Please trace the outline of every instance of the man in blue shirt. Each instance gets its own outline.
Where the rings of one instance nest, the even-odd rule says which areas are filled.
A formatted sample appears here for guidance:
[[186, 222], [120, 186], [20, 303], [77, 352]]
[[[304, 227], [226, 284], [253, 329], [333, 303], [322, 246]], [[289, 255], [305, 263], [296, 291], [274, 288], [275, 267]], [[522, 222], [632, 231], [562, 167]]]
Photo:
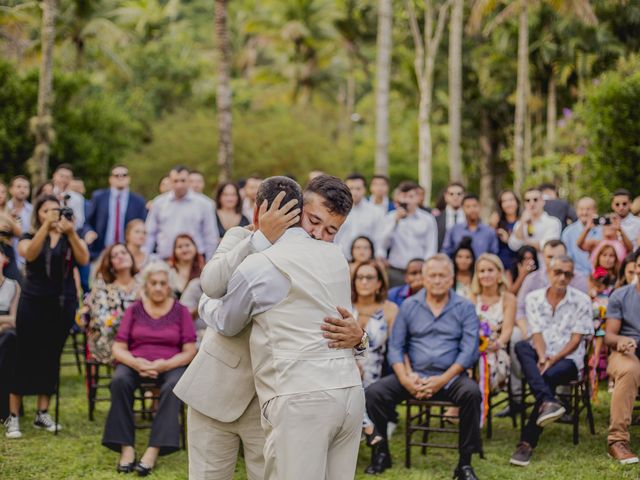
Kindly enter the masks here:
[[457, 224], [447, 231], [442, 248], [443, 252], [452, 257], [456, 249], [462, 240], [466, 237], [470, 237], [472, 241], [471, 246], [476, 258], [485, 253], [490, 253], [497, 254], [499, 247], [496, 231], [491, 227], [481, 222], [480, 217], [480, 205], [478, 197], [474, 194], [466, 194], [463, 200], [462, 207], [466, 220], [464, 223]]
[[[592, 267], [589, 253], [578, 247], [577, 242], [586, 227], [589, 223], [597, 214], [595, 199], [584, 197], [577, 202], [577, 211], [578, 221], [573, 223], [565, 228], [561, 235], [561, 239], [566, 246], [568, 255], [572, 257], [575, 263], [575, 271], [587, 276], [591, 275]], [[586, 240], [602, 240], [602, 226], [596, 226], [588, 232]]]
[[[388, 346], [388, 357], [394, 372], [368, 387], [365, 392], [367, 411], [378, 432], [384, 439], [375, 446], [371, 465], [364, 472], [370, 474], [381, 473], [392, 465], [387, 439], [387, 424], [391, 409], [401, 402], [410, 398], [451, 401], [460, 407], [459, 462], [453, 478], [468, 480], [478, 479], [471, 466], [471, 454], [481, 452], [480, 430], [481, 396], [478, 385], [466, 375], [466, 370], [473, 367], [478, 358], [479, 334], [479, 321], [472, 303], [453, 292], [453, 264], [445, 254], [437, 254], [426, 260], [423, 269], [424, 289], [404, 302], [394, 323]], [[405, 351], [409, 356], [410, 370], [405, 366], [404, 359]]]

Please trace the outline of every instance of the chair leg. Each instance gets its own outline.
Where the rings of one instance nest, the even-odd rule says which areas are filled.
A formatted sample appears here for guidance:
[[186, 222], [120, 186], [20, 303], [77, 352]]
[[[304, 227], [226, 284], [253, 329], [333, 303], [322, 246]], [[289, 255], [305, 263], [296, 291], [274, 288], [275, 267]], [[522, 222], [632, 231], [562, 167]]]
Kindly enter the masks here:
[[487, 438], [490, 439], [492, 438], [492, 409], [493, 411], [491, 393], [489, 396], [489, 402], [487, 416], [486, 420], [487, 424]]
[[526, 389], [527, 385], [525, 379], [523, 379], [521, 389], [522, 387], [521, 394], [521, 404], [520, 421], [520, 425], [521, 435], [523, 432], [526, 420]]
[[180, 410], [180, 432], [181, 438], [182, 450], [186, 450], [186, 421], [185, 408], [184, 404], [182, 404]]
[[590, 398], [591, 393], [588, 381], [585, 385], [583, 401], [587, 411], [587, 419], [589, 427], [590, 433], [595, 436], [595, 430], [594, 419], [591, 402]]
[[88, 413], [89, 421], [94, 421], [94, 416], [96, 401], [97, 390], [98, 366], [90, 363], [86, 363], [85, 368], [87, 381], [88, 409]]
[[82, 375], [82, 369], [80, 355], [78, 348], [78, 346], [77, 333], [75, 332], [71, 335], [72, 339], [72, 343], [74, 352], [75, 361], [79, 376], [80, 375]]
[[572, 396], [573, 404], [573, 417], [572, 421], [573, 425], [573, 444], [578, 446], [579, 440], [579, 424], [580, 402], [580, 386], [576, 384], [573, 388]]
[[[431, 409], [430, 407], [426, 407], [426, 412], [425, 425], [429, 428], [430, 428], [431, 422]], [[429, 431], [425, 429], [423, 437], [423, 443], [428, 443], [429, 439]], [[422, 455], [425, 456], [427, 455], [427, 447], [423, 445], [422, 450]], [[443, 421], [442, 418], [443, 410], [441, 406], [441, 422]]]
[[406, 414], [405, 423], [405, 466], [407, 469], [411, 468], [411, 446], [410, 446], [412, 434], [413, 433], [410, 417], [411, 419], [411, 406], [409, 402], [407, 402]]

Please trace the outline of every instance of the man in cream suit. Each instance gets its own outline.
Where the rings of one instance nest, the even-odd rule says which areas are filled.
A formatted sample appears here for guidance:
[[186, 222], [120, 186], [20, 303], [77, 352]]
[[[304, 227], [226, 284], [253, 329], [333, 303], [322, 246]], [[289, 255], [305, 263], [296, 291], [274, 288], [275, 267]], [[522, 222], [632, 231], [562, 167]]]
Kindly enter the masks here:
[[[247, 325], [253, 323], [250, 337], [251, 359], [266, 437], [265, 446], [265, 479], [282, 480], [308, 478], [322, 480], [352, 479], [355, 472], [364, 408], [364, 396], [359, 372], [351, 348], [327, 349], [326, 341], [316, 333], [321, 327], [323, 318], [337, 315], [338, 307], [350, 304], [350, 284], [348, 263], [337, 246], [324, 242], [317, 242], [298, 224], [290, 228], [270, 247], [245, 259], [231, 276], [227, 292], [211, 317], [204, 318], [223, 335], [243, 335]], [[331, 195], [323, 201], [338, 225], [342, 225], [352, 206], [351, 194], [342, 181], [334, 177], [325, 176], [322, 181], [331, 185]], [[282, 189], [302, 204], [302, 193], [296, 183], [285, 177], [273, 177], [264, 181], [259, 190], [258, 198], [271, 200]]]
[[[189, 470], [191, 479], [229, 480], [233, 477], [240, 439], [243, 443], [248, 479], [253, 480], [263, 479], [264, 460], [262, 454], [264, 434], [260, 424], [260, 413], [255, 391], [249, 353], [249, 327], [236, 337], [225, 337], [208, 327], [199, 351], [175, 389], [176, 395], [188, 404], [189, 442]], [[297, 202], [288, 202], [281, 208], [284, 192], [277, 196], [268, 210], [266, 201], [254, 214], [254, 224], [260, 228], [253, 235], [249, 229], [232, 228], [223, 239], [214, 257], [206, 266], [201, 277], [204, 293], [213, 298], [220, 298], [226, 293], [228, 280], [232, 273], [247, 256], [269, 246], [278, 239], [290, 224], [298, 222], [299, 209], [290, 210]], [[305, 193], [305, 206], [301, 221], [306, 231], [315, 238], [331, 242], [340, 227], [325, 205], [327, 196], [331, 196], [331, 186], [318, 181], [311, 183]], [[363, 331], [352, 318], [342, 319], [331, 318], [323, 328], [332, 348], [356, 345], [362, 341]], [[202, 297], [200, 318], [209, 318], [218, 301]]]

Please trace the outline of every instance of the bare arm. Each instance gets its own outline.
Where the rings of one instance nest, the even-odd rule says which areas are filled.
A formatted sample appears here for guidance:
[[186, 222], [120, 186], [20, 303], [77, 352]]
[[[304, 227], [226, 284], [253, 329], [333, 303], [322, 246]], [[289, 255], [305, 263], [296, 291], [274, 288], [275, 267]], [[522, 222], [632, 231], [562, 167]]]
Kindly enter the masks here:
[[13, 298], [9, 309], [9, 313], [5, 315], [0, 315], [0, 331], [4, 327], [10, 328], [15, 326], [15, 321], [18, 301], [20, 296], [20, 287], [16, 282], [16, 291]]
[[506, 346], [510, 340], [515, 325], [516, 305], [516, 298], [512, 294], [504, 293], [503, 310], [504, 317], [500, 336], [498, 340], [502, 346]]

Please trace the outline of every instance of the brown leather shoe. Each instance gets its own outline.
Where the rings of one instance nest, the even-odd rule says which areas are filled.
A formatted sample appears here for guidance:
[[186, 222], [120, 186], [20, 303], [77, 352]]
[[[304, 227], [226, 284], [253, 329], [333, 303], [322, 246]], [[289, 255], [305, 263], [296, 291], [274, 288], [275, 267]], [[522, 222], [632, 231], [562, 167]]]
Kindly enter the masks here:
[[542, 428], [551, 423], [559, 419], [565, 414], [566, 410], [559, 402], [543, 402], [540, 408], [539, 412], [539, 416], [536, 422], [537, 426]]
[[629, 443], [625, 441], [617, 441], [608, 446], [608, 453], [610, 457], [618, 461], [619, 463], [624, 465], [638, 463], [639, 460], [637, 456], [631, 451]]

